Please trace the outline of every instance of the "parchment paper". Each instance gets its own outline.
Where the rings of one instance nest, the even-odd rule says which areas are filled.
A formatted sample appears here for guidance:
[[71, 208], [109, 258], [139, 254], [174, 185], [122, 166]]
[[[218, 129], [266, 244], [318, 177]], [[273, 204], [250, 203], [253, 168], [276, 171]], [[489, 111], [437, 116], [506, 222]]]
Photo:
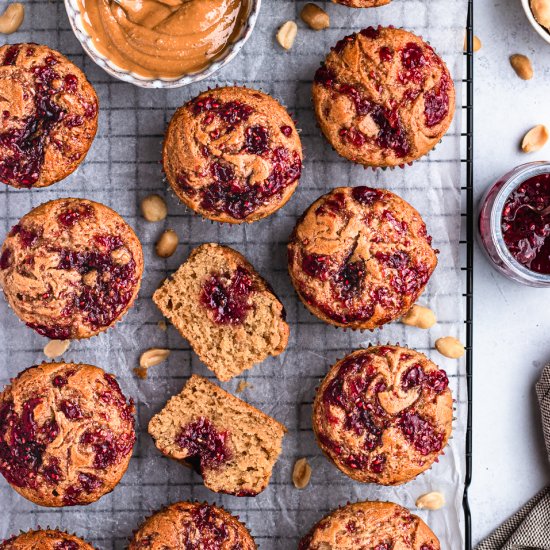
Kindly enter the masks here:
[[[262, 550], [291, 550], [314, 523], [333, 508], [358, 499], [388, 499], [408, 507], [427, 521], [441, 540], [442, 548], [456, 550], [463, 547], [463, 515], [461, 507], [465, 467], [464, 450], [466, 407], [465, 362], [445, 359], [431, 348], [437, 336], [455, 335], [464, 340], [463, 282], [460, 267], [460, 136], [463, 58], [462, 49], [466, 16], [466, 0], [396, 0], [382, 8], [358, 10], [320, 1], [331, 17], [331, 28], [320, 32], [309, 31], [300, 20], [298, 37], [291, 52], [283, 51], [274, 40], [276, 29], [287, 19], [297, 20], [304, 1], [264, 0], [255, 32], [238, 57], [212, 79], [190, 87], [168, 91], [139, 89], [111, 78], [86, 57], [71, 32], [62, 1], [26, 0], [27, 15], [21, 31], [10, 37], [10, 42], [33, 41], [61, 50], [83, 68], [99, 94], [101, 103], [99, 133], [84, 164], [71, 177], [49, 188], [33, 190], [0, 189], [0, 238], [4, 238], [12, 225], [31, 208], [54, 198], [73, 196], [100, 201], [115, 209], [135, 228], [144, 246], [146, 267], [139, 299], [122, 323], [97, 338], [73, 343], [63, 359], [95, 364], [117, 375], [125, 392], [137, 402], [139, 437], [128, 472], [114, 492], [88, 507], [46, 509], [27, 502], [0, 479], [0, 539], [29, 528], [53, 526], [77, 533], [102, 550], [124, 548], [132, 532], [148, 514], [176, 500], [199, 499], [223, 505], [247, 524]], [[286, 352], [222, 386], [233, 393], [242, 378], [252, 385], [239, 396], [286, 424], [289, 430], [269, 487], [256, 498], [238, 498], [209, 492], [195, 473], [159, 455], [146, 431], [148, 420], [175, 393], [179, 392], [191, 372], [212, 377], [172, 326], [165, 333], [156, 326], [162, 316], [149, 299], [161, 280], [180, 265], [193, 247], [207, 241], [221, 242], [239, 249], [271, 283], [287, 308], [292, 335]], [[438, 267], [421, 301], [437, 312], [439, 323], [428, 332], [395, 323], [372, 333], [348, 332], [326, 325], [309, 314], [296, 297], [286, 272], [286, 242], [297, 218], [312, 201], [334, 186], [361, 184], [386, 187], [401, 195], [421, 212], [440, 252]], [[311, 77], [330, 46], [349, 32], [377, 24], [402, 26], [423, 36], [447, 62], [457, 86], [457, 111], [452, 128], [433, 153], [403, 170], [368, 171], [336, 156], [316, 126], [310, 100]], [[335, 361], [356, 348], [378, 342], [402, 343], [426, 353], [448, 372], [456, 401], [454, 436], [443, 457], [429, 472], [402, 487], [392, 489], [356, 483], [345, 477], [320, 454], [311, 430], [311, 405], [316, 385]], [[297, 118], [306, 155], [302, 180], [293, 198], [281, 211], [255, 224], [232, 226], [207, 223], [183, 207], [168, 190], [159, 165], [162, 136], [173, 110], [208, 86], [236, 83], [259, 88], [281, 100]], [[5, 383], [23, 369], [46, 359], [41, 351], [47, 341], [23, 325], [0, 298], [0, 383]], [[140, 199], [153, 191], [167, 198], [170, 216], [158, 225], [145, 222], [139, 215]], [[132, 372], [142, 351], [154, 346], [171, 348], [169, 361], [150, 370], [148, 380], [138, 380]], [[176, 253], [166, 261], [155, 256], [153, 245], [164, 228], [174, 228], [182, 239]], [[307, 457], [314, 469], [310, 485], [300, 492], [291, 483], [292, 466], [299, 457]], [[448, 502], [444, 509], [435, 512], [415, 511], [416, 497], [432, 490], [443, 491]]]

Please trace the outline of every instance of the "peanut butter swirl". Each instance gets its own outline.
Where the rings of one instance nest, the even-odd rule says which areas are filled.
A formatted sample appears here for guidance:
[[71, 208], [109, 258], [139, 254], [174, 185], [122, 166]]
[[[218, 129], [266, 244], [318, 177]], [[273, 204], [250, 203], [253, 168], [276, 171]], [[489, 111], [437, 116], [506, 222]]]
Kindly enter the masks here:
[[249, 1], [243, 0], [78, 0], [85, 29], [91, 37], [97, 50], [121, 68], [145, 77], [177, 77], [202, 70], [223, 53], [239, 34], [249, 12]]

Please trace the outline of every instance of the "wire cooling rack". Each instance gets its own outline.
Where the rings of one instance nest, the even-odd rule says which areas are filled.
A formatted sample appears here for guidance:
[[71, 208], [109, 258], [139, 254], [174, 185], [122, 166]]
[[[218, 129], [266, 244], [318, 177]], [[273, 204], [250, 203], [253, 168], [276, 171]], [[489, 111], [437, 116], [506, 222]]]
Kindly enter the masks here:
[[[458, 2], [451, 0], [396, 0], [388, 6], [374, 10], [351, 10], [320, 0], [332, 17], [331, 28], [316, 34], [301, 27], [295, 48], [289, 53], [279, 50], [273, 39], [276, 28], [287, 19], [296, 19], [305, 1], [265, 0], [254, 34], [238, 57], [210, 80], [175, 91], [142, 90], [111, 78], [86, 57], [73, 35], [61, 1], [27, 0], [25, 25], [12, 41], [32, 41], [56, 48], [82, 67], [100, 96], [100, 129], [88, 157], [75, 174], [51, 187], [38, 190], [0, 189], [0, 239], [28, 210], [50, 199], [73, 196], [98, 200], [116, 209], [136, 230], [144, 247], [146, 269], [139, 300], [121, 323], [107, 333], [86, 341], [73, 342], [64, 360], [95, 364], [117, 375], [126, 394], [136, 399], [139, 436], [128, 472], [114, 491], [89, 507], [42, 509], [22, 499], [0, 478], [0, 538], [38, 526], [59, 527], [78, 534], [102, 550], [121, 550], [143, 518], [166, 504], [180, 500], [198, 499], [220, 504], [248, 524], [261, 550], [290, 550], [318, 519], [335, 507], [359, 499], [393, 500], [420, 514], [439, 535], [444, 549], [472, 548], [467, 493], [471, 470], [472, 296], [473, 270], [473, 121], [472, 4], [469, 0], [467, 51], [451, 68], [462, 97], [452, 128], [436, 150], [404, 170], [367, 172], [332, 153], [315, 124], [310, 101], [311, 77], [326, 51], [343, 35], [371, 24], [396, 24], [433, 39], [444, 60], [452, 54], [444, 35], [458, 26], [444, 23]], [[239, 380], [245, 379], [251, 386], [238, 396], [285, 423], [289, 430], [268, 490], [253, 499], [214, 494], [204, 488], [198, 475], [159, 455], [146, 431], [148, 420], [174, 394], [178, 392], [192, 372], [214, 379], [172, 327], [165, 332], [157, 327], [161, 316], [149, 299], [161, 280], [178, 267], [193, 247], [208, 241], [231, 245], [246, 255], [273, 286], [287, 309], [292, 334], [288, 349], [282, 356], [265, 361], [234, 381], [220, 385], [234, 393]], [[335, 186], [362, 184], [390, 188], [412, 203], [423, 215], [434, 238], [434, 246], [442, 250], [439, 265], [422, 300], [439, 314], [437, 327], [422, 332], [396, 323], [372, 333], [347, 332], [330, 327], [308, 314], [295, 295], [286, 273], [286, 241], [297, 218], [312, 201]], [[396, 489], [360, 485], [344, 477], [322, 457], [311, 432], [311, 406], [315, 388], [332, 363], [356, 348], [379, 342], [400, 342], [432, 356], [448, 372], [456, 403], [455, 435], [450, 450], [432, 470], [407, 485]], [[277, 214], [247, 227], [210, 224], [182, 207], [163, 182], [159, 162], [163, 132], [174, 110], [206, 87], [233, 83], [259, 88], [279, 98], [296, 117], [305, 151], [304, 176], [292, 200]], [[0, 307], [0, 347], [8, 351], [0, 361], [0, 383], [6, 383], [22, 369], [45, 360], [41, 350], [47, 341], [23, 326], [1, 300]], [[140, 381], [131, 373], [141, 352], [150, 347], [167, 347], [173, 351], [167, 363], [151, 369], [148, 380]], [[164, 223], [148, 224], [139, 216], [140, 199], [153, 192], [165, 196], [170, 214]], [[464, 361], [449, 361], [432, 352], [435, 338], [450, 334], [466, 340], [467, 353]], [[164, 261], [154, 255], [153, 244], [167, 226], [176, 230], [182, 240], [175, 255]], [[444, 490], [449, 502], [443, 511], [428, 513], [415, 509], [415, 497], [430, 490]], [[297, 491], [290, 482], [294, 460], [306, 456], [313, 467], [312, 481], [306, 490]]]

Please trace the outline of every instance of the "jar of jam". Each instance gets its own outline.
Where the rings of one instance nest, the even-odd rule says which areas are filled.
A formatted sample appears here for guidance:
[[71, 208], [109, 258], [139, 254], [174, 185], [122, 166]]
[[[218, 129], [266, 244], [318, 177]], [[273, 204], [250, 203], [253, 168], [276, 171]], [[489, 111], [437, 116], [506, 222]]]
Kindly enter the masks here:
[[481, 203], [479, 218], [479, 232], [481, 244], [497, 269], [509, 278], [524, 284], [537, 287], [550, 287], [550, 214], [541, 213], [545, 208], [550, 206], [550, 161], [537, 161], [518, 166], [499, 179], [486, 193]]

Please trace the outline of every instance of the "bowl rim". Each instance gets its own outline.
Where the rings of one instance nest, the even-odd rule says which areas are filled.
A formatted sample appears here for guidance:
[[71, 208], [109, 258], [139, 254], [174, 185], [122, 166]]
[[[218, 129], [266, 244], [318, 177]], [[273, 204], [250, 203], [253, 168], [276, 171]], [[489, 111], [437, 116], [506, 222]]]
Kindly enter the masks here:
[[100, 67], [113, 77], [143, 88], [149, 88], [166, 89], [177, 88], [201, 81], [209, 77], [226, 65], [238, 54], [253, 32], [259, 13], [261, 5], [261, 0], [249, 0], [250, 6], [247, 19], [243, 26], [239, 37], [225, 49], [221, 56], [201, 71], [175, 78], [145, 77], [121, 68], [112, 62], [109, 58], [98, 52], [93, 43], [91, 36], [85, 31], [82, 21], [82, 14], [78, 6], [78, 0], [64, 0], [65, 9], [73, 32], [77, 39], [88, 56]]
[[550, 31], [538, 23], [538, 22], [535, 18], [530, 6], [530, 0], [521, 0], [521, 2], [527, 18], [534, 29], [546, 42], [550, 43]]

